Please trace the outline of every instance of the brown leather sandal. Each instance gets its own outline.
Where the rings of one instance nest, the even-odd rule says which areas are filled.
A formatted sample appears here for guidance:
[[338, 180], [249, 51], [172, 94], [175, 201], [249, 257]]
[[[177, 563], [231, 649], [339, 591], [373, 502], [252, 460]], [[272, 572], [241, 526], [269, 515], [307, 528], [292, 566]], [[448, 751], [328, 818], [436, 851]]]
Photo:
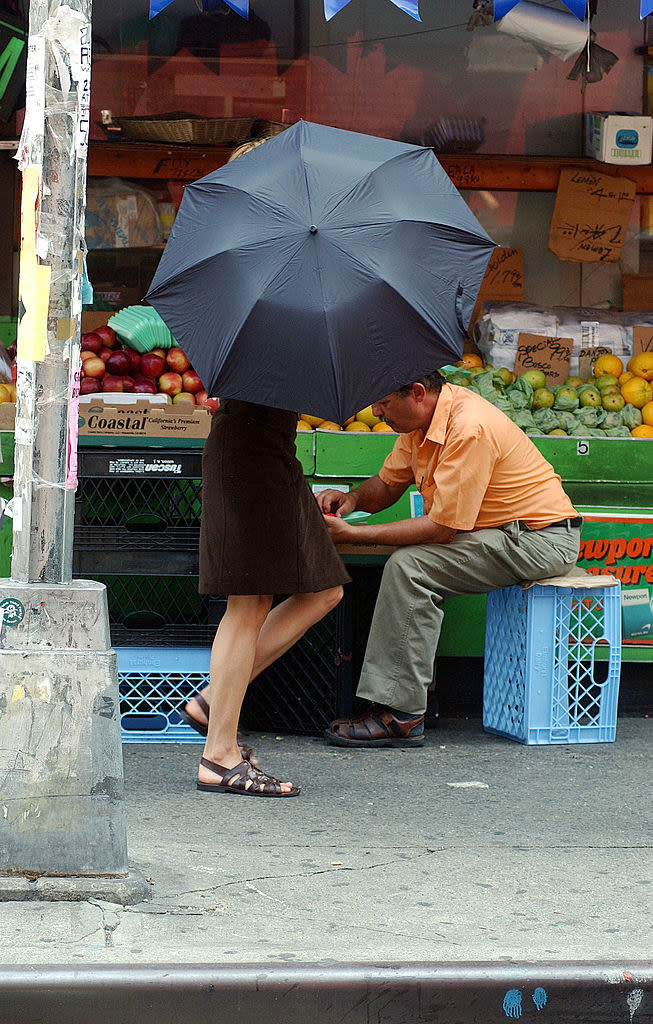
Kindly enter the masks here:
[[[201, 736], [206, 737], [208, 730], [208, 724], [201, 721], [188, 714], [184, 707], [177, 710], [177, 714], [182, 721], [193, 729]], [[253, 754], [253, 749], [243, 739], [239, 732], [237, 735], [237, 742], [244, 760], [249, 760]], [[210, 714], [210, 708], [200, 692], [196, 692], [190, 699], [195, 699], [203, 712], [208, 718]]]
[[204, 783], [197, 780], [197, 789], [205, 792], [228, 793], [266, 797], [290, 797], [299, 795], [300, 791], [299, 787], [293, 787], [288, 791], [282, 790], [280, 781], [265, 774], [256, 768], [246, 758], [230, 770], [203, 757], [200, 764], [221, 776], [221, 783]]
[[332, 745], [354, 747], [397, 747], [401, 748], [420, 747], [424, 745], [424, 714], [398, 719], [391, 709], [378, 705], [372, 705], [364, 714], [357, 718], [338, 719], [332, 722], [324, 735]]

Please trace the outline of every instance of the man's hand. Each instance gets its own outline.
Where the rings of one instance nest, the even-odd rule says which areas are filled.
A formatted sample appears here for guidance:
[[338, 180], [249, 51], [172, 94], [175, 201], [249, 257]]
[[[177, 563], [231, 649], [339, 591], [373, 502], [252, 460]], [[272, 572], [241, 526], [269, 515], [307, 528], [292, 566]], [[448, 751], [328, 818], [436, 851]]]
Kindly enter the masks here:
[[345, 521], [332, 513], [326, 513], [324, 520], [332, 540], [334, 544], [355, 543], [357, 528], [353, 525]]
[[356, 499], [353, 492], [348, 493], [335, 489], [330, 489], [319, 492], [316, 497], [319, 506], [323, 514], [335, 516], [340, 518], [348, 514], [356, 509], [357, 505]]

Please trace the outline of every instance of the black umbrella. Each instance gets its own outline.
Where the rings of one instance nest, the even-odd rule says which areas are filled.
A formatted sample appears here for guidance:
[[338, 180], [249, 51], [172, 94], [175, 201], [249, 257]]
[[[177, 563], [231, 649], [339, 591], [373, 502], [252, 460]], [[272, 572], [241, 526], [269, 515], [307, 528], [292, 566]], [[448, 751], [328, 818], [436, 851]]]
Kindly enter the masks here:
[[193, 364], [209, 394], [321, 415], [339, 422], [398, 387], [460, 357], [465, 334], [493, 244], [429, 149], [299, 121], [281, 134], [188, 187], [147, 298], [162, 317]]

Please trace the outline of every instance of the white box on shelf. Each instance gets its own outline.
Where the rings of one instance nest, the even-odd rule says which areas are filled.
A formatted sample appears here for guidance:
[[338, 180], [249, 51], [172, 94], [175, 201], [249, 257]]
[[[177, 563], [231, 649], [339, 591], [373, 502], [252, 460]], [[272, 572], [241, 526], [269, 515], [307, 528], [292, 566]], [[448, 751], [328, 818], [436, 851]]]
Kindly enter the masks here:
[[653, 117], [636, 114], [597, 112], [585, 113], [585, 154], [605, 163], [624, 165], [645, 165], [651, 163], [653, 131]]

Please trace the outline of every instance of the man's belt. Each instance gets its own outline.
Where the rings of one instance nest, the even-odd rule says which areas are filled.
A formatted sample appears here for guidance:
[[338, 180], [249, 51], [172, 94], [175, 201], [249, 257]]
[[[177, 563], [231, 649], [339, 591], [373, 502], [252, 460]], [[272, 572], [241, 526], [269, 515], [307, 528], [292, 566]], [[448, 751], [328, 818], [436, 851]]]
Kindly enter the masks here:
[[563, 519], [559, 521], [548, 524], [543, 528], [556, 527], [562, 527], [577, 528], [581, 527], [583, 523], [583, 519], [580, 515], [576, 517]]

